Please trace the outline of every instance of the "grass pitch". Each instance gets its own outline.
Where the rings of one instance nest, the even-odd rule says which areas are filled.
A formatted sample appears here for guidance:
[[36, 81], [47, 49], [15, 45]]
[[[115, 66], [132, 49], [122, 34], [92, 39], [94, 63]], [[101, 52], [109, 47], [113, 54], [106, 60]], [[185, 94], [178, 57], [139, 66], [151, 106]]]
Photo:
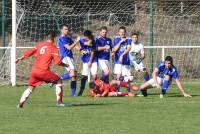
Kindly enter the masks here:
[[192, 98], [185, 98], [181, 96], [176, 86], [171, 86], [168, 90], [168, 94], [162, 99], [159, 98], [159, 92], [155, 89], [151, 89], [147, 92], [151, 93], [147, 98], [139, 97], [131, 98], [127, 97], [115, 98], [93, 98], [87, 97], [87, 89], [83, 97], [70, 97], [69, 85], [64, 85], [64, 102], [72, 104], [72, 106], [64, 107], [55, 107], [55, 93], [53, 88], [51, 89], [47, 86], [43, 86], [36, 89], [25, 105], [23, 109], [16, 109], [17, 102], [21, 96], [22, 93], [26, 87], [20, 87], [0, 86], [0, 134], [67, 134], [200, 134], [200, 83], [195, 83], [193, 84], [184, 84], [186, 91], [192, 95]]

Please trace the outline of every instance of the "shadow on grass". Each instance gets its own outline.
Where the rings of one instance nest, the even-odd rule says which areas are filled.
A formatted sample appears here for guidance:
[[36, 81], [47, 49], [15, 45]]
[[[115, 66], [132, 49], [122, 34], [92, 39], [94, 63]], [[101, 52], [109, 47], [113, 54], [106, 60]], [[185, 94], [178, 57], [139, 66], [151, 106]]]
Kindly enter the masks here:
[[[185, 97], [181, 94], [176, 94], [174, 95], [170, 95], [166, 97]], [[192, 97], [196, 97], [200, 96], [200, 95], [191, 95]]]
[[[120, 104], [118, 103], [66, 103], [64, 107], [76, 107], [89, 106], [100, 106], [105, 105], [103, 106], [108, 105]], [[48, 106], [51, 107], [60, 107], [58, 106]]]

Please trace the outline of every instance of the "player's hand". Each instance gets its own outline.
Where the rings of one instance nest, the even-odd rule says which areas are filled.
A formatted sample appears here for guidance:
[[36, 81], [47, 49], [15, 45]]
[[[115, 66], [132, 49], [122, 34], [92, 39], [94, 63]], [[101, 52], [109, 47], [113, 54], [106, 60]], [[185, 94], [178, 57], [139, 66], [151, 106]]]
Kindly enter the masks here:
[[140, 64], [142, 60], [141, 58], [138, 58], [136, 61], [137, 64]]
[[192, 96], [186, 93], [183, 93], [184, 97], [192, 97]]
[[87, 53], [85, 50], [81, 50], [81, 54], [84, 55]]
[[79, 36], [77, 36], [76, 41], [77, 42], [79, 42], [81, 37]]
[[119, 59], [120, 62], [124, 61], [123, 60], [123, 55], [121, 55]]
[[98, 94], [93, 97], [102, 97], [100, 96], [102, 95]]
[[17, 58], [15, 62], [17, 63], [21, 60], [23, 60], [24, 56], [23, 56], [19, 58]]
[[126, 38], [122, 38], [120, 42], [121, 43], [125, 42]]
[[88, 67], [91, 68], [92, 64], [92, 62], [88, 62]]
[[110, 48], [109, 44], [108, 46], [107, 44], [105, 47], [106, 50], [109, 50]]

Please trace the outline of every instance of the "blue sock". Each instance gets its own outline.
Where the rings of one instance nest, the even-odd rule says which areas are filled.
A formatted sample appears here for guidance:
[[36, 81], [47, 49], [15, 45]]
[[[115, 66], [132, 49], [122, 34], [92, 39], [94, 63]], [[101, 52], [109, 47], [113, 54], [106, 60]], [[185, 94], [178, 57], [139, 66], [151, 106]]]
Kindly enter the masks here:
[[83, 90], [84, 92], [86, 82], [88, 78], [87, 76], [83, 76], [81, 80], [80, 90], [78, 94], [78, 96], [82, 96]]
[[62, 80], [65, 80], [70, 78], [70, 74], [68, 73], [66, 73], [60, 76], [61, 81]]
[[71, 88], [71, 96], [76, 96], [76, 81], [71, 81], [71, 86], [70, 84]]
[[144, 76], [145, 81], [148, 81], [150, 78], [149, 74], [147, 72]]
[[170, 83], [170, 81], [168, 80], [164, 80], [162, 87], [162, 94], [164, 95], [165, 94]]
[[102, 72], [101, 79], [103, 81], [105, 81], [106, 77], [104, 74], [103, 70]]

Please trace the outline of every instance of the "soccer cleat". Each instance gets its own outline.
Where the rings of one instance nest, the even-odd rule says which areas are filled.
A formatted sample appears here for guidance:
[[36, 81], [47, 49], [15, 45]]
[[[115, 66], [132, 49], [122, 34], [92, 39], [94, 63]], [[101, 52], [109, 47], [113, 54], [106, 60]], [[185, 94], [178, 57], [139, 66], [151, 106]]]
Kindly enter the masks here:
[[160, 98], [162, 99], [164, 97], [163, 94], [160, 94]]
[[64, 107], [67, 106], [63, 103], [56, 103], [56, 106], [59, 107]]
[[54, 85], [54, 83], [49, 83], [50, 88], [52, 88]]
[[144, 97], [144, 95], [142, 94], [137, 94], [137, 97]]
[[23, 104], [20, 104], [20, 102], [17, 106], [17, 108], [23, 108]]

